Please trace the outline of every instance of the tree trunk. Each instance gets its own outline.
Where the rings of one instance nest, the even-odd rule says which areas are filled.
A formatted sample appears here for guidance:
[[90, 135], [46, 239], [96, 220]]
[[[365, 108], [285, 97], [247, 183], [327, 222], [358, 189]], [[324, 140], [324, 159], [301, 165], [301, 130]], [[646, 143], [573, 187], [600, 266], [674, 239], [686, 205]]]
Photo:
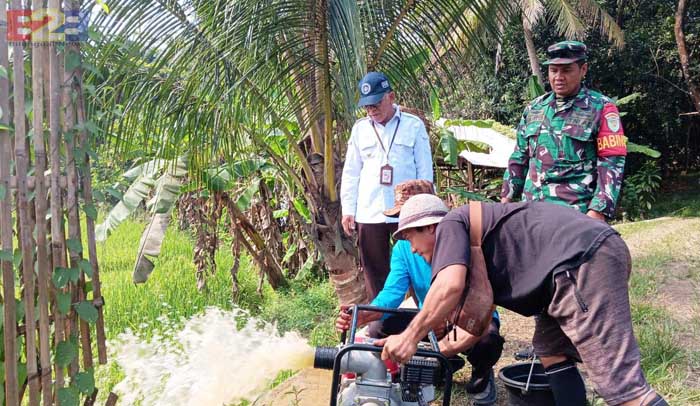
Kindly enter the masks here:
[[[502, 56], [503, 40], [499, 35], [498, 43], [497, 41], [496, 53], [494, 59], [494, 77], [497, 77], [502, 63]], [[502, 28], [500, 24], [499, 25], [499, 32], [503, 33], [502, 32]]]
[[[324, 263], [341, 304], [363, 304], [367, 302], [364, 280], [357, 265], [357, 251], [354, 245], [343, 233], [340, 222], [341, 216], [340, 203], [338, 197], [338, 177], [339, 169], [333, 151], [333, 141], [338, 141], [333, 134], [332, 100], [330, 84], [330, 69], [327, 22], [328, 0], [312, 0], [316, 30], [310, 33], [318, 62], [313, 75], [315, 86], [313, 90], [318, 102], [322, 116], [316, 119], [316, 125], [322, 129], [323, 145], [314, 145], [314, 150], [308, 156], [298, 156], [303, 165], [307, 163], [311, 166], [311, 176], [305, 171], [304, 191], [307, 199], [315, 208], [312, 212], [313, 220], [307, 230], [318, 250], [322, 254]], [[304, 125], [300, 122], [300, 129]]]
[[[363, 276], [358, 266], [358, 260], [359, 256], [355, 244], [344, 233], [340, 224], [341, 214], [341, 205], [339, 201], [332, 202], [322, 196], [315, 195], [319, 200], [316, 205], [319, 211], [319, 216], [308, 231], [314, 240], [314, 243], [323, 256], [324, 263], [341, 304], [367, 304], [367, 295]], [[323, 158], [319, 158], [312, 163], [312, 171], [317, 178], [316, 182], [321, 183], [324, 165]], [[340, 172], [342, 167], [339, 163], [334, 162], [336, 172]]]
[[544, 86], [544, 82], [540, 67], [540, 64], [537, 55], [536, 49], [533, 38], [533, 34], [530, 25], [525, 16], [522, 16], [523, 29], [524, 33], [526, 47], [531, 67], [532, 74], [538, 78], [540, 85]]
[[318, 39], [317, 50], [320, 63], [319, 72], [319, 81], [317, 89], [317, 95], [320, 99], [323, 113], [323, 154], [325, 158], [324, 175], [324, 193], [330, 202], [337, 202], [336, 177], [333, 154], [333, 127], [331, 85], [331, 77], [330, 70], [327, 21], [328, 7], [328, 0], [319, 0], [317, 8], [317, 19]]
[[627, 0], [617, 0], [616, 22], [618, 26], [622, 27], [622, 22], [624, 11], [626, 4]]
[[675, 15], [675, 23], [674, 27], [675, 37], [679, 53], [682, 71], [688, 86], [691, 98], [695, 107], [696, 111], [700, 112], [700, 85], [697, 84], [693, 77], [691, 77], [689, 69], [689, 59], [688, 52], [686, 47], [685, 38], [683, 30], [683, 21], [685, 16], [687, 4], [685, 0], [679, 0], [677, 9]]
[[[288, 285], [281, 268], [274, 255], [268, 248], [264, 240], [245, 216], [231, 199], [226, 199], [226, 204], [230, 217], [238, 223], [238, 231], [242, 230], [241, 234], [237, 236], [246, 247], [249, 252], [256, 261], [262, 272], [268, 277], [268, 281], [274, 289]], [[246, 238], [250, 238], [250, 244]]]

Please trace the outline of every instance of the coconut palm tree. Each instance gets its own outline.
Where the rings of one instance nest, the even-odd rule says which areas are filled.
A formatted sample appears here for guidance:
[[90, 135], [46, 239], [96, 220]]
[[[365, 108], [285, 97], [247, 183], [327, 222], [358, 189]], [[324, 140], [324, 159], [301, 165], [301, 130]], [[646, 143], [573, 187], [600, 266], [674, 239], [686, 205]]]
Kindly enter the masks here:
[[[134, 146], [172, 158], [188, 151], [191, 165], [202, 167], [230, 158], [234, 152], [251, 146], [265, 152], [291, 179], [297, 193], [303, 196], [312, 215], [307, 234], [321, 252], [342, 304], [364, 301], [364, 289], [356, 267], [356, 251], [340, 227], [339, 176], [346, 137], [356, 116], [356, 82], [369, 69], [379, 69], [388, 74], [406, 104], [421, 108], [428, 106], [430, 91], [452, 84], [452, 67], [482, 42], [467, 40], [477, 38], [474, 19], [495, 34], [498, 21], [511, 12], [508, 0], [382, 0], [160, 0], [116, 0], [109, 3], [110, 13], [100, 15], [94, 24], [104, 33], [93, 49], [96, 66], [110, 66], [109, 75], [95, 92], [110, 95], [109, 103], [119, 111], [119, 117], [107, 116], [119, 147]], [[261, 140], [271, 133], [282, 135], [287, 144], [284, 151], [275, 150]]]
[[624, 45], [624, 34], [614, 18], [609, 15], [598, 2], [591, 0], [520, 0], [519, 3], [524, 33], [524, 37], [532, 72], [537, 77], [540, 84], [544, 84], [536, 49], [533, 38], [533, 27], [544, 19], [546, 15], [550, 15], [549, 22], [556, 24], [558, 33], [568, 39], [581, 39], [585, 38], [587, 26], [598, 26], [602, 32], [616, 47], [621, 49]]

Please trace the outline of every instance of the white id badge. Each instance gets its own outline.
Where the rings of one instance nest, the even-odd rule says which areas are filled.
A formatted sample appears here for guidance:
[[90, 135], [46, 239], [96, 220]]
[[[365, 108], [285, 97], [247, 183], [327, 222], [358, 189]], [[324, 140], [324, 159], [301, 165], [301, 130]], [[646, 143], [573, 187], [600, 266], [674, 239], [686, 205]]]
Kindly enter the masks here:
[[382, 166], [380, 169], [380, 184], [385, 185], [392, 185], [393, 183], [393, 167], [387, 164], [387, 165]]

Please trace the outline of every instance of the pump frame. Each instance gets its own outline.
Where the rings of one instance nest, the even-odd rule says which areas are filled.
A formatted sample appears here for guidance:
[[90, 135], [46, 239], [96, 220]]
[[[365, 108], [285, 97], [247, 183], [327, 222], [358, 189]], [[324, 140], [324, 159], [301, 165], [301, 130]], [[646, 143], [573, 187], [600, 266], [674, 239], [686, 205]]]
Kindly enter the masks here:
[[[341, 343], [343, 346], [336, 355], [334, 361], [332, 382], [331, 389], [330, 406], [337, 406], [337, 399], [340, 382], [340, 367], [343, 356], [350, 351], [357, 351], [382, 352], [383, 348], [372, 345], [364, 344], [355, 344], [355, 334], [357, 327], [358, 315], [358, 311], [371, 311], [383, 313], [398, 314], [417, 314], [419, 309], [389, 308], [367, 305], [354, 305], [352, 309], [352, 320], [349, 340], [346, 340], [348, 331], [344, 331], [341, 335]], [[452, 375], [453, 373], [451, 365], [447, 357], [440, 353], [436, 337], [434, 332], [431, 329], [428, 336], [434, 350], [430, 351], [421, 349], [416, 350], [415, 356], [418, 356], [437, 359], [443, 368], [445, 382], [443, 392], [443, 406], [449, 406], [451, 398]]]

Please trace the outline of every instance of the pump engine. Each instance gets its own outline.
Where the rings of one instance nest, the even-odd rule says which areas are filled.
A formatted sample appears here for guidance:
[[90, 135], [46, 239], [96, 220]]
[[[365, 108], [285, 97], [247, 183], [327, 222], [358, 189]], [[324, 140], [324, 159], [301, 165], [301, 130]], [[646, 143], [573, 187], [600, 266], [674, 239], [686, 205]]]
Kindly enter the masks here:
[[371, 339], [365, 340], [355, 338], [355, 334], [358, 310], [378, 311], [385, 313], [416, 312], [412, 309], [389, 309], [370, 306], [356, 306], [353, 310], [353, 320], [350, 337], [346, 342], [344, 333], [339, 347], [317, 347], [315, 353], [314, 368], [334, 370], [330, 406], [423, 406], [434, 400], [436, 396], [436, 386], [444, 384], [443, 405], [449, 405], [452, 379], [452, 371], [450, 361], [439, 352], [436, 340], [432, 339], [430, 343], [420, 343], [417, 352], [408, 363], [399, 366], [392, 362], [381, 360], [381, 347], [374, 346]]

